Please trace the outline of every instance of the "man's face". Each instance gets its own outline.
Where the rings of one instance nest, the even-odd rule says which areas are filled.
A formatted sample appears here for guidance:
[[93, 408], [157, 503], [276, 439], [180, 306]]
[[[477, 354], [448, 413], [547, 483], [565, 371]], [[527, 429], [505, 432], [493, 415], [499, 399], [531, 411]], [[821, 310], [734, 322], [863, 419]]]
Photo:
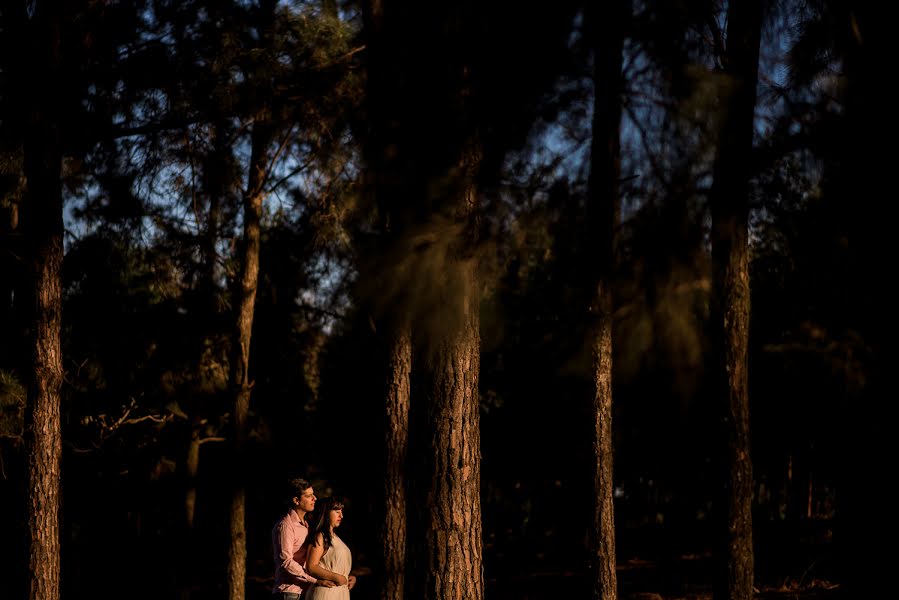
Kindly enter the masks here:
[[298, 497], [295, 498], [297, 508], [308, 513], [314, 509], [316, 498], [313, 488], [309, 487]]

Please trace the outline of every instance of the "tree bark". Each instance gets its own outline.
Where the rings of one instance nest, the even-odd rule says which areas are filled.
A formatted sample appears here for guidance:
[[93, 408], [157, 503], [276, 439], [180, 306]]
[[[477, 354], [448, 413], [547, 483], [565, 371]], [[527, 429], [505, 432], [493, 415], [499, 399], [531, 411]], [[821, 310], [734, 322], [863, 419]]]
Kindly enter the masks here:
[[61, 278], [63, 247], [62, 157], [56, 86], [59, 77], [60, 49], [60, 6], [52, 1], [35, 5], [29, 25], [33, 26], [30, 42], [31, 69], [25, 76], [31, 108], [24, 144], [24, 168], [26, 179], [25, 228], [28, 241], [31, 282], [29, 298], [31, 311], [29, 340], [32, 369], [29, 375], [25, 421], [29, 490], [28, 504], [29, 562], [30, 581], [29, 598], [33, 600], [58, 600], [60, 584], [60, 535], [59, 531], [61, 446], [60, 396], [63, 373], [60, 338], [62, 313]]
[[382, 600], [400, 600], [404, 599], [407, 531], [406, 523], [407, 497], [405, 485], [406, 479], [406, 461], [409, 443], [410, 382], [412, 354], [411, 330], [407, 326], [398, 326], [392, 331], [387, 352], [388, 357], [386, 407], [387, 422], [386, 439], [385, 508], [382, 543], [385, 573], [381, 596]]
[[716, 393], [721, 403], [721, 425], [724, 438], [722, 452], [723, 459], [717, 529], [720, 536], [713, 593], [716, 600], [752, 600], [754, 569], [752, 517], [753, 470], [750, 455], [748, 375], [748, 347], [750, 304], [748, 225], [749, 210], [748, 193], [753, 137], [761, 24], [761, 3], [754, 0], [739, 0], [729, 3], [724, 73], [727, 77], [721, 100], [722, 120], [711, 193], [713, 289], [711, 311], [711, 324], [719, 362], [716, 366]]
[[271, 126], [261, 117], [254, 123], [251, 139], [251, 155], [248, 185], [244, 195], [244, 224], [241, 278], [238, 290], [236, 332], [231, 371], [234, 396], [232, 411], [232, 435], [234, 470], [234, 483], [231, 500], [227, 578], [228, 600], [243, 600], [245, 596], [247, 553], [246, 549], [245, 498], [245, 465], [244, 448], [247, 435], [247, 422], [251, 392], [249, 377], [250, 351], [255, 303], [258, 284], [261, 235], [260, 224], [273, 135]]
[[378, 208], [380, 236], [375, 263], [369, 278], [380, 283], [386, 281], [391, 293], [382, 294], [380, 290], [363, 290], [363, 297], [374, 309], [386, 358], [384, 509], [381, 544], [383, 577], [379, 592], [381, 600], [403, 600], [408, 592], [406, 581], [408, 550], [408, 453], [410, 442], [410, 413], [412, 358], [412, 330], [407, 298], [397, 290], [406, 289], [393, 263], [398, 244], [408, 232], [409, 207], [407, 203], [409, 178], [395, 152], [390, 150], [401, 122], [397, 115], [395, 98], [401, 87], [392, 68], [399, 58], [390, 54], [390, 39], [384, 30], [384, 8], [381, 0], [368, 0], [362, 4], [367, 48], [366, 106], [368, 114], [368, 129], [364, 143], [367, 183], [374, 205]]
[[479, 369], [480, 363], [480, 297], [476, 255], [472, 252], [477, 215], [476, 187], [473, 176], [479, 165], [479, 149], [473, 143], [464, 153], [459, 171], [455, 175], [463, 180], [455, 182], [462, 197], [455, 202], [453, 213], [460, 224], [464, 223], [460, 237], [449, 246], [446, 271], [440, 283], [443, 302], [434, 310], [442, 312], [442, 319], [428, 328], [425, 352], [427, 401], [428, 466], [430, 479], [426, 505], [429, 511], [425, 524], [425, 540], [428, 552], [425, 582], [425, 597], [435, 599], [447, 598], [481, 600], [484, 594], [480, 489]]
[[[417, 472], [409, 481], [406, 522], [408, 531], [402, 588], [406, 597], [477, 599], [484, 597], [480, 494], [479, 370], [480, 350], [478, 281], [475, 252], [476, 226], [475, 176], [482, 162], [472, 112], [471, 65], [466, 63], [473, 25], [468, 11], [457, 6], [369, 0], [365, 10], [373, 67], [369, 73], [369, 108], [372, 119], [371, 144], [367, 156], [376, 167], [377, 199], [391, 243], [409, 251], [396, 259], [403, 260], [398, 290], [392, 290], [409, 317], [414, 344], [414, 398], [409, 407], [410, 470]], [[401, 484], [387, 479], [388, 487]]]
[[478, 299], [475, 289], [475, 268], [472, 261], [457, 265], [459, 282], [455, 282], [462, 294], [457, 306], [458, 328], [450, 331], [430, 349], [429, 371], [431, 375], [428, 420], [431, 435], [429, 455], [431, 481], [426, 504], [430, 511], [426, 528], [426, 542], [429, 553], [426, 580], [426, 598], [483, 599], [482, 536], [480, 493], [480, 448], [478, 383], [480, 352]]
[[32, 220], [30, 225], [32, 240], [32, 331], [31, 349], [33, 369], [28, 387], [25, 430], [28, 458], [29, 493], [28, 518], [30, 542], [29, 565], [31, 576], [29, 599], [52, 600], [59, 598], [60, 543], [59, 538], [59, 512], [61, 440], [60, 393], [63, 375], [60, 341], [61, 317], [61, 285], [60, 274], [63, 256], [62, 209], [58, 153], [52, 149], [48, 149], [34, 160], [42, 164], [26, 166], [30, 182], [39, 182], [31, 185]]
[[589, 300], [593, 337], [591, 344], [594, 388], [592, 412], [594, 423], [593, 453], [594, 507], [592, 539], [593, 595], [596, 599], [617, 600], [616, 547], [615, 539], [613, 457], [613, 344], [612, 339], [614, 307], [613, 282], [616, 259], [616, 234], [620, 217], [619, 181], [620, 177], [620, 144], [623, 49], [626, 20], [630, 15], [630, 0], [619, 0], [600, 16], [597, 8], [591, 6], [587, 13], [587, 26], [594, 45], [594, 107], [592, 128], [591, 165], [588, 187], [587, 227], [592, 243], [586, 263], [594, 265], [588, 287], [594, 293]]

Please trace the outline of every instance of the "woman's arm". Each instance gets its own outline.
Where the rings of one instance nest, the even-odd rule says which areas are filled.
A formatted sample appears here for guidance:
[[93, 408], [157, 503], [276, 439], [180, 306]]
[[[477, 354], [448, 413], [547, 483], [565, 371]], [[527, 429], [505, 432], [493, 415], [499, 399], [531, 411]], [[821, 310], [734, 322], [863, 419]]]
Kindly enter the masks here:
[[325, 550], [323, 535], [318, 533], [314, 541], [310, 546], [307, 561], [306, 571], [318, 579], [323, 579], [331, 581], [339, 585], [347, 585], [348, 581], [346, 577], [329, 570], [323, 567], [320, 562]]

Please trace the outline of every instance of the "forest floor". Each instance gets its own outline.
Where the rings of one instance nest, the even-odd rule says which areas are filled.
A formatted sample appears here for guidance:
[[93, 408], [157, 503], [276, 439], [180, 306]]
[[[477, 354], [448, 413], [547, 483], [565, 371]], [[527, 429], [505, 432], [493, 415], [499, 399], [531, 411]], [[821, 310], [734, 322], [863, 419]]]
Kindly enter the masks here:
[[[694, 526], [679, 528], [650, 526], [622, 531], [617, 541], [619, 556], [617, 567], [619, 600], [711, 600], [712, 561], [710, 553], [703, 549], [705, 534]], [[851, 600], [843, 594], [834, 557], [829, 522], [807, 522], [798, 527], [777, 522], [755, 524], [755, 600]], [[541, 536], [543, 541], [516, 539], [486, 544], [484, 551], [485, 571], [485, 597], [491, 600], [544, 600], [566, 598], [578, 600], [592, 597], [592, 582], [585, 565], [577, 563], [584, 557], [581, 541], [573, 539], [551, 541], [553, 536]], [[375, 578], [360, 564], [358, 583], [352, 594], [353, 600], [374, 600], [378, 597]], [[271, 578], [261, 579], [251, 582], [248, 597], [254, 600], [270, 599]]]
[[[658, 562], [635, 559], [617, 565], [619, 599], [624, 600], [711, 600], [710, 559], [706, 556], [698, 557], [686, 556], [675, 560]], [[491, 600], [544, 600], [565, 598], [584, 599], [592, 597], [591, 582], [586, 573], [567, 571], [548, 571], [500, 577], [487, 577], [484, 596]], [[781, 582], [764, 585], [756, 589], [755, 600], [847, 600], [841, 594], [841, 586], [837, 583], [801, 573], [795, 577], [786, 577]], [[378, 597], [373, 578], [364, 570], [359, 574], [357, 586], [352, 593], [353, 600], [373, 600]], [[249, 598], [270, 599], [271, 580], [251, 582]]]
[[[619, 555], [617, 567], [618, 595], [621, 600], [712, 600], [712, 558], [707, 549], [708, 533], [694, 523], [679, 527], [645, 526], [620, 531], [616, 544]], [[829, 522], [808, 520], [797, 525], [778, 521], [758, 522], [754, 524], [756, 600], [850, 600], [842, 595]], [[592, 581], [585, 568], [571, 569], [560, 568], [565, 562], [564, 553], [555, 552], [555, 556], [548, 554], [543, 561], [547, 569], [539, 569], [539, 563], [530, 562], [534, 569], [515, 569], [516, 560], [509, 556], [507, 560], [493, 563], [495, 576], [487, 579], [486, 596], [492, 600], [540, 600], [554, 598], [592, 598]], [[569, 540], [558, 545], [570, 548], [576, 540]], [[518, 561], [528, 561], [519, 549]]]
[[[633, 560], [617, 566], [618, 594], [622, 600], [712, 600], [709, 557], [684, 557], [680, 559], [658, 563], [651, 561]], [[513, 577], [488, 579], [485, 596], [490, 599], [527, 600], [541, 600], [553, 598], [592, 598], [590, 578], [584, 573], [562, 572], [546, 572]], [[787, 578], [778, 584], [766, 585], [756, 588], [755, 599], [760, 600], [844, 600], [840, 593], [840, 584], [813, 577], [802, 579], [801, 575], [797, 578]]]

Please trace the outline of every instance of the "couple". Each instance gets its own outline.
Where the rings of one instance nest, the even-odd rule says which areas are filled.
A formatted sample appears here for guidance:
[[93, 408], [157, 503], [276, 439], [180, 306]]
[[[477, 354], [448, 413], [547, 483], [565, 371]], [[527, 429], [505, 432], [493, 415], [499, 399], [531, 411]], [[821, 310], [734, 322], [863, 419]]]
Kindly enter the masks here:
[[356, 577], [350, 574], [352, 560], [350, 550], [335, 533], [343, 518], [343, 504], [334, 498], [325, 498], [319, 503], [318, 510], [310, 517], [312, 529], [305, 519], [316, 507], [316, 498], [312, 485], [304, 479], [290, 479], [287, 485], [286, 495], [291, 509], [273, 527], [272, 534], [275, 568], [275, 581], [273, 591], [273, 600], [299, 600], [300, 596], [305, 600], [349, 600], [349, 591], [355, 585]]

